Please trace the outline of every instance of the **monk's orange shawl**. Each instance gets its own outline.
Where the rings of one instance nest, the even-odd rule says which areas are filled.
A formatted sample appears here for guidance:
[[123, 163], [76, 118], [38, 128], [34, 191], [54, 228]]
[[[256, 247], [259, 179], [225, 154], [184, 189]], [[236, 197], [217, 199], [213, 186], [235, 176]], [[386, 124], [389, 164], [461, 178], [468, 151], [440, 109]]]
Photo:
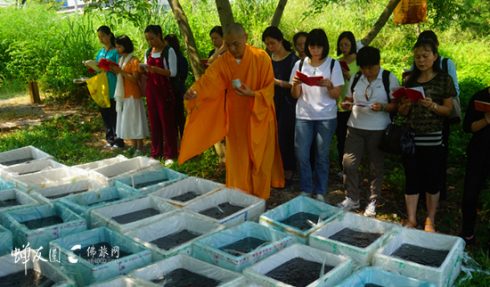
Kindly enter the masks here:
[[[188, 115], [180, 150], [179, 164], [201, 153], [226, 136], [226, 168], [227, 172], [226, 185], [230, 187], [235, 187], [265, 199], [270, 196], [270, 186], [277, 187], [284, 187], [284, 177], [277, 136], [277, 127], [274, 103], [274, 77], [272, 65], [270, 58], [264, 51], [247, 45], [243, 57], [239, 64], [230, 53], [226, 53], [215, 61], [204, 74], [191, 88], [197, 92], [197, 98], [186, 103]], [[241, 83], [251, 88], [255, 93], [255, 97], [238, 96], [231, 84], [233, 79], [240, 79]]]

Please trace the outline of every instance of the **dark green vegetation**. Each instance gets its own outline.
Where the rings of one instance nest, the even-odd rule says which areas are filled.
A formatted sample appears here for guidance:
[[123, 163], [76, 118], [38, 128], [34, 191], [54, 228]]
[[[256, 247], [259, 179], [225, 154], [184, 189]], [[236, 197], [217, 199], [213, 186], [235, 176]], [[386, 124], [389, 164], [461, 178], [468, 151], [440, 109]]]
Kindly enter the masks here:
[[[36, 80], [40, 83], [42, 94], [49, 104], [63, 110], [66, 106], [60, 107], [61, 103], [76, 101], [84, 112], [69, 116], [59, 116], [23, 130], [0, 134], [0, 152], [27, 145], [33, 145], [51, 154], [62, 163], [72, 165], [115, 156], [117, 152], [102, 149], [102, 123], [93, 103], [87, 103], [85, 91], [71, 82], [75, 78], [88, 75], [81, 61], [93, 58], [99, 46], [95, 31], [98, 26], [104, 24], [112, 27], [116, 35], [127, 34], [135, 41], [135, 54], [142, 56], [147, 46], [142, 31], [147, 24], [159, 23], [166, 33], [178, 33], [177, 25], [171, 12], [159, 11], [157, 7], [142, 5], [129, 10], [118, 7], [102, 11], [94, 9], [82, 15], [74, 14], [59, 14], [49, 7], [32, 5], [22, 9], [0, 8], [0, 99], [10, 98], [25, 93], [27, 80]], [[488, 33], [490, 26], [490, 7], [485, 1], [467, 0], [456, 0], [444, 1], [430, 1], [430, 21], [419, 25], [395, 26], [389, 21], [371, 45], [381, 49], [382, 66], [400, 76], [404, 69], [409, 67], [412, 61], [411, 48], [419, 31], [433, 28], [438, 34], [441, 42], [440, 53], [453, 59], [457, 65], [463, 110], [472, 94], [490, 84], [490, 37]], [[334, 1], [316, 0], [311, 2], [322, 5], [310, 6], [308, 1], [290, 0], [286, 7], [280, 26], [286, 37], [290, 39], [295, 32], [320, 27], [325, 29], [331, 44], [330, 56], [334, 56], [334, 46], [340, 31], [351, 30], [359, 39], [365, 36], [384, 8], [387, 1], [338, 0]], [[448, 200], [442, 203], [436, 222], [437, 229], [444, 233], [458, 235], [461, 221], [460, 204], [466, 157], [465, 151], [469, 135], [462, 132], [460, 125], [453, 125], [450, 143]], [[272, 0], [235, 0], [232, 6], [236, 20], [244, 24], [252, 44], [262, 47], [261, 34], [270, 22], [277, 2]], [[200, 54], [203, 58], [212, 47], [208, 35], [210, 28], [220, 23], [213, 0], [180, 1], [189, 20]], [[384, 193], [385, 202], [378, 212], [378, 218], [398, 222], [405, 217], [403, 193], [404, 175], [398, 158], [392, 157], [387, 160]], [[175, 169], [187, 174], [224, 182], [224, 166], [220, 165], [213, 150], [209, 150], [202, 155], [181, 166], [173, 165]], [[490, 240], [488, 228], [490, 224], [490, 187], [482, 191], [477, 234], [479, 242], [476, 247], [470, 248], [471, 256], [486, 269], [490, 268], [490, 256], [480, 248]], [[490, 286], [490, 276], [475, 274], [473, 279], [459, 284], [461, 286]], [[272, 205], [276, 205], [296, 193], [273, 192]], [[1, 110], [0, 121], [7, 119], [11, 120], [19, 116], [18, 112]], [[332, 148], [332, 178], [338, 169], [334, 161], [336, 154]], [[127, 149], [123, 154], [131, 156]], [[145, 1], [129, 1], [135, 3]]]

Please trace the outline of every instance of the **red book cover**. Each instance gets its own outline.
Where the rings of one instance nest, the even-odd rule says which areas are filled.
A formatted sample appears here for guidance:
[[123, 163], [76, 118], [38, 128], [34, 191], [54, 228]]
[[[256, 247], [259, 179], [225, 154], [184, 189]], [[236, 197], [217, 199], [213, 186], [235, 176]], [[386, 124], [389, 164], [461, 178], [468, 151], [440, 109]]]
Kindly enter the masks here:
[[296, 71], [296, 75], [299, 79], [302, 82], [308, 85], [312, 86], [319, 85], [319, 83], [318, 82], [324, 78], [321, 76], [309, 76], [299, 71]]
[[350, 71], [350, 67], [349, 69], [347, 62], [343, 61], [339, 61], [342, 69], [348, 71]]
[[111, 61], [104, 58], [98, 62], [98, 67], [103, 70], [106, 71], [110, 71], [111, 64], [112, 65], [119, 65], [116, 63]]
[[481, 112], [486, 112], [484, 113], [490, 112], [490, 103], [488, 102], [481, 101], [479, 100], [475, 100], [474, 102], [474, 106], [475, 110]]
[[412, 102], [416, 102], [421, 99], [425, 98], [425, 94], [423, 88], [424, 87], [414, 87], [410, 88], [400, 87], [401, 88], [396, 89], [392, 94], [394, 98], [398, 99], [399, 98], [405, 97], [409, 98]]

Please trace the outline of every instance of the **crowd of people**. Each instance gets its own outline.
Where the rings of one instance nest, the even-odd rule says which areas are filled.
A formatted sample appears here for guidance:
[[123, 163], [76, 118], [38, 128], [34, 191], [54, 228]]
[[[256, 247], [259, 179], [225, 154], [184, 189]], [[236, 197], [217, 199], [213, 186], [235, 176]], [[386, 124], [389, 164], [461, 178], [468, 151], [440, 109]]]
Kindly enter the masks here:
[[[164, 36], [160, 25], [150, 25], [145, 30], [145, 37], [150, 47], [146, 52], [143, 64], [133, 54], [133, 44], [127, 36], [115, 37], [107, 26], [102, 26], [97, 30], [102, 47], [95, 60], [105, 58], [117, 63], [108, 74], [111, 107], [100, 109], [106, 129], [107, 146], [124, 147], [124, 140], [130, 140], [138, 153], [143, 153], [143, 139], [150, 136], [152, 157], [171, 163], [178, 158], [181, 163], [201, 153], [214, 145], [221, 161], [226, 163], [226, 184], [266, 199], [270, 196], [270, 186], [280, 188], [290, 185], [298, 175], [301, 194], [324, 201], [329, 185], [330, 151], [332, 139], [336, 136], [338, 161], [345, 190], [345, 198], [338, 206], [347, 210], [359, 209], [361, 200], [361, 165], [365, 164], [369, 174], [369, 192], [364, 209], [364, 216], [375, 216], [382, 190], [385, 154], [379, 147], [388, 125], [396, 118], [401, 118], [413, 134], [414, 152], [401, 154], [405, 175], [406, 226], [416, 228], [419, 196], [425, 196], [426, 211], [423, 230], [435, 233], [435, 219], [440, 199], [446, 198], [447, 165], [450, 130], [459, 119], [459, 89], [454, 61], [441, 57], [438, 51], [439, 44], [436, 34], [429, 30], [421, 33], [413, 47], [413, 60], [400, 82], [394, 74], [382, 68], [379, 49], [361, 44], [349, 30], [339, 34], [334, 50], [338, 58], [332, 59], [329, 39], [323, 29], [295, 33], [291, 44], [278, 27], [269, 26], [261, 35], [265, 50], [247, 44], [248, 35], [240, 24], [234, 23], [224, 31], [220, 26], [213, 27], [209, 34], [214, 48], [209, 52], [204, 75], [186, 90], [187, 64], [175, 35]], [[473, 96], [463, 121], [464, 130], [473, 134], [469, 147], [462, 208], [463, 214], [462, 237], [468, 242], [474, 241], [477, 201], [490, 173], [490, 112], [475, 110], [474, 100], [490, 103], [490, 88]], [[406, 96], [395, 97], [393, 93], [401, 87], [423, 89], [424, 97], [415, 101]], [[144, 107], [142, 97], [146, 97], [147, 111]]]

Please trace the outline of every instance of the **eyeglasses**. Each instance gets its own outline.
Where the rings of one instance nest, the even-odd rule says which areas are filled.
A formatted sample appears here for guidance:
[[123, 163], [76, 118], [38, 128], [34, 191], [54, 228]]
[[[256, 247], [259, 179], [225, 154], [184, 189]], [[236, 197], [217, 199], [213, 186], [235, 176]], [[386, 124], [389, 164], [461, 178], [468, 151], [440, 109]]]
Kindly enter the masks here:
[[366, 101], [370, 101], [368, 100], [372, 97], [373, 93], [373, 90], [371, 86], [371, 83], [369, 83], [368, 86], [367, 86], [364, 94]]

